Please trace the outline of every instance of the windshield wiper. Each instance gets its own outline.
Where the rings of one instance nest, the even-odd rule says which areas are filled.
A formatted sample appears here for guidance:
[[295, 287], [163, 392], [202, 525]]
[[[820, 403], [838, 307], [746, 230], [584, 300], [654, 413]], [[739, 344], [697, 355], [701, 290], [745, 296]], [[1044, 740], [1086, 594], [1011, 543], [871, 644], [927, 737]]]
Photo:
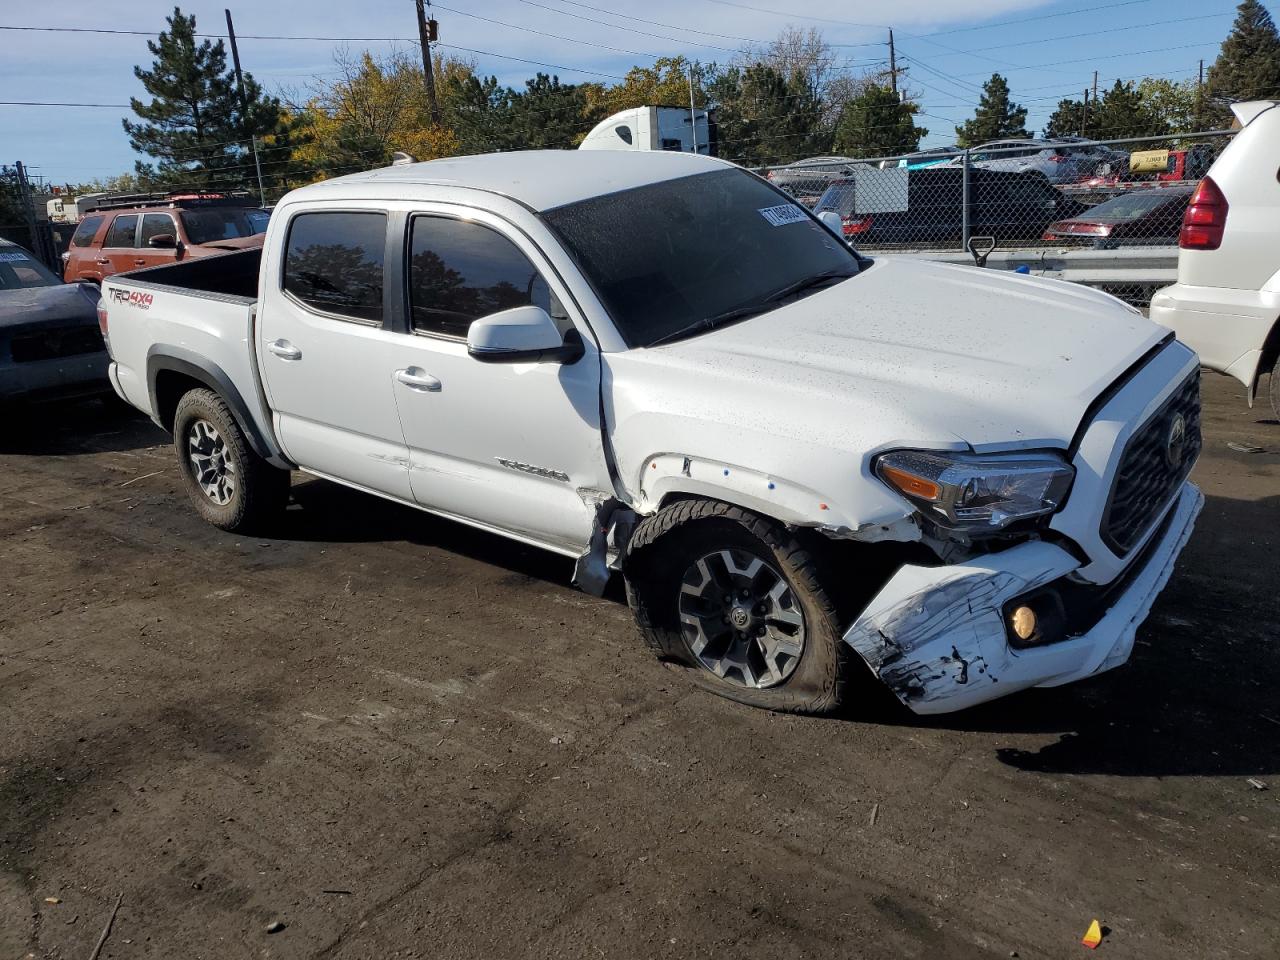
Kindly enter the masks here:
[[714, 328], [730, 322], [768, 311], [773, 308], [770, 302], [760, 302], [754, 304], [738, 307], [713, 316], [700, 319], [666, 334], [648, 343], [645, 347], [652, 347]]
[[765, 302], [772, 303], [811, 288], [837, 281], [841, 281], [857, 275], [843, 270], [832, 270], [817, 274], [800, 280], [788, 285], [769, 295]]
[[699, 333], [733, 321], [766, 312], [772, 309], [777, 301], [811, 288], [857, 275], [843, 270], [833, 270], [814, 275], [789, 284], [765, 297], [762, 301], [737, 307], [713, 316], [700, 319], [666, 334], [648, 343], [646, 347], [652, 347]]

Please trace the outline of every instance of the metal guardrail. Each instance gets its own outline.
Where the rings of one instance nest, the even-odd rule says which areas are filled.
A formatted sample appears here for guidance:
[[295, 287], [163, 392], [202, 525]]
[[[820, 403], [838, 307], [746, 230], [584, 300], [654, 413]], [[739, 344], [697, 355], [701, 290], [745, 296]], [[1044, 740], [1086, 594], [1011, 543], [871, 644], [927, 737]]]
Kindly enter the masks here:
[[[985, 268], [1013, 271], [1024, 265], [1032, 275], [1093, 285], [1109, 283], [1172, 283], [1177, 279], [1178, 247], [1136, 247], [1114, 250], [1079, 249], [1075, 250], [1028, 249], [998, 250], [989, 255]], [[906, 257], [973, 266], [973, 257], [966, 252], [950, 250], [896, 250], [874, 252], [875, 257]]]
[[[1177, 279], [1178, 247], [1154, 246], [1105, 250], [1083, 249], [1066, 250], [1034, 249], [997, 250], [988, 256], [985, 268], [1015, 272], [1022, 266], [1030, 275], [1073, 282], [1103, 289], [1133, 303], [1146, 305], [1155, 289], [1174, 283]], [[873, 257], [906, 257], [960, 265], [975, 266], [971, 254], [952, 250], [896, 250], [874, 252]]]

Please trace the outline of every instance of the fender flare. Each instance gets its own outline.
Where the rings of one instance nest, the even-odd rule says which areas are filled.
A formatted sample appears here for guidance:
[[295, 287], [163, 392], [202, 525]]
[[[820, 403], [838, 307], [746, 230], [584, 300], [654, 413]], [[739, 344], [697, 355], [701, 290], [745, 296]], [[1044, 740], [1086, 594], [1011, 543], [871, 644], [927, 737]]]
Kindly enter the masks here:
[[[152, 344], [147, 353], [147, 380], [151, 409], [156, 412], [157, 423], [160, 407], [158, 402], [157, 387], [160, 372], [168, 371], [182, 374], [199, 382], [219, 395], [227, 404], [254, 452], [265, 459], [279, 463], [287, 462], [273, 440], [264, 435], [251, 415], [247, 404], [229, 376], [214, 362], [182, 347], [165, 344]], [[164, 424], [160, 424], [165, 430], [170, 428]]]

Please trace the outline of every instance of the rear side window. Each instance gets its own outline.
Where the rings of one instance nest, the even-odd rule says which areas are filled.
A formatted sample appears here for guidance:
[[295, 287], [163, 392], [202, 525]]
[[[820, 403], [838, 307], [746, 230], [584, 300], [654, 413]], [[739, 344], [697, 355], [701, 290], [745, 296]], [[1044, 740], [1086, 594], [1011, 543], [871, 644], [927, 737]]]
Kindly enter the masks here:
[[409, 270], [410, 307], [413, 329], [440, 335], [466, 337], [471, 321], [496, 312], [528, 304], [539, 305], [553, 315], [561, 311], [553, 304], [549, 287], [533, 265], [511, 241], [493, 229], [474, 223], [440, 217], [418, 216], [412, 222]]
[[115, 218], [110, 227], [103, 244], [106, 247], [133, 247], [138, 219], [137, 215], [122, 215]]
[[168, 235], [176, 239], [176, 228], [174, 222], [168, 214], [146, 214], [143, 218], [140, 245], [145, 247], [153, 236]]
[[101, 216], [83, 218], [76, 229], [71, 240], [71, 245], [82, 247], [90, 246], [94, 237], [105, 218]]
[[290, 227], [284, 267], [284, 290], [307, 306], [319, 311], [365, 322], [381, 323], [383, 315], [384, 250], [386, 239], [386, 216], [380, 213], [335, 212], [302, 214], [294, 218]]

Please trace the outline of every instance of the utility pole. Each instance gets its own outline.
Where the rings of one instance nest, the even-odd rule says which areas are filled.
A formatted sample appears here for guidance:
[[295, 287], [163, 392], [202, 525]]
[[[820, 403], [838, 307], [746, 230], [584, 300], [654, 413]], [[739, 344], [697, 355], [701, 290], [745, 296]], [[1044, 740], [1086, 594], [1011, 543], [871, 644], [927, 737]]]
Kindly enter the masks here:
[[693, 68], [691, 63], [688, 72], [688, 77], [690, 112], [691, 127], [693, 146], [693, 153], [698, 154], [698, 136], [695, 105], [694, 98], [693, 75]]
[[25, 166], [21, 161], [16, 161], [15, 166], [19, 196], [28, 230], [32, 250], [43, 263], [52, 270], [60, 274], [62, 265], [57, 262], [56, 252], [53, 248], [46, 231], [42, 231], [37, 222], [29, 178]]
[[430, 44], [431, 40], [435, 39], [436, 21], [427, 19], [424, 8], [424, 0], [415, 0], [416, 10], [426, 89], [432, 121], [437, 126], [441, 125], [441, 117], [436, 93]]
[[896, 100], [898, 97], [898, 81], [897, 83], [898, 69], [896, 66], [896, 50], [894, 41], [893, 30], [890, 28], [888, 32], [889, 37], [888, 46], [889, 44], [890, 76], [891, 88]]
[[1080, 136], [1086, 136], [1088, 118], [1089, 98], [1090, 93], [1089, 88], [1086, 87], [1083, 93], [1083, 108], [1080, 132]]
[[233, 58], [234, 70], [241, 104], [242, 116], [245, 132], [250, 132], [252, 149], [261, 205], [265, 207], [266, 203], [259, 155], [255, 136], [249, 128], [248, 105], [244, 87], [238, 50], [231, 14], [229, 9], [224, 8], [228, 31], [228, 35]]
[[1093, 74], [1092, 97], [1096, 106], [1098, 99], [1098, 71], [1095, 70]]
[[1202, 115], [1204, 71], [1204, 59], [1199, 59], [1199, 65], [1195, 105], [1193, 122], [1193, 126], [1198, 129], [1200, 125]]
[[897, 90], [897, 74], [906, 73], [906, 68], [897, 66], [897, 47], [893, 45], [893, 31], [888, 32], [888, 85], [893, 92], [893, 99], [898, 100], [902, 99]]

